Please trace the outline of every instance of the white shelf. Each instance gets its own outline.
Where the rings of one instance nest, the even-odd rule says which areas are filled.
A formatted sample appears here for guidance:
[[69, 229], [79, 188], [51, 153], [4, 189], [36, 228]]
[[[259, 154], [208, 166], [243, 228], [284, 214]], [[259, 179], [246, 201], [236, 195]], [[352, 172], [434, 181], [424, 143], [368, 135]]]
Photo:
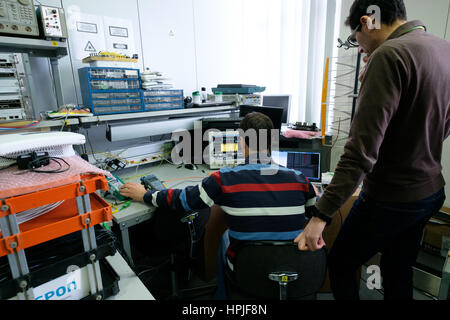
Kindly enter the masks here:
[[[61, 120], [44, 120], [35, 126], [35, 128], [44, 128], [61, 127], [64, 125], [65, 121], [64, 119], [59, 119]], [[78, 118], [70, 118], [66, 120], [69, 122], [66, 125], [66, 126], [77, 125], [79, 124]]]
[[0, 36], [0, 52], [25, 53], [36, 56], [47, 57], [60, 58], [68, 54], [67, 42], [51, 41], [39, 39], [28, 38], [14, 37]]
[[102, 115], [91, 117], [85, 117], [79, 119], [80, 124], [94, 123], [112, 121], [123, 120], [140, 119], [145, 118], [147, 119], [152, 118], [163, 117], [186, 116], [191, 116], [199, 114], [222, 112], [237, 110], [237, 106], [229, 106], [215, 107], [201, 108], [181, 109], [169, 110], [157, 111], [153, 111], [134, 113], [119, 114], [109, 115]]
[[[189, 117], [197, 115], [206, 115], [230, 111], [234, 111], [238, 108], [234, 106], [225, 106], [221, 107], [197, 108], [157, 111], [153, 111], [136, 113], [120, 114], [88, 117], [70, 118], [67, 119], [68, 123], [64, 126], [78, 126], [84, 124], [98, 123], [103, 122], [124, 120], [143, 119], [143, 118], [148, 119], [162, 117]], [[42, 121], [38, 124], [30, 128], [30, 130], [41, 128], [54, 128], [63, 127], [65, 120], [63, 119], [54, 120], [48, 119]], [[6, 125], [9, 123], [6, 122], [1, 125]], [[13, 133], [13, 131], [9, 132], [3, 132], [6, 133]], [[19, 120], [16, 122], [20, 122], [24, 120]]]

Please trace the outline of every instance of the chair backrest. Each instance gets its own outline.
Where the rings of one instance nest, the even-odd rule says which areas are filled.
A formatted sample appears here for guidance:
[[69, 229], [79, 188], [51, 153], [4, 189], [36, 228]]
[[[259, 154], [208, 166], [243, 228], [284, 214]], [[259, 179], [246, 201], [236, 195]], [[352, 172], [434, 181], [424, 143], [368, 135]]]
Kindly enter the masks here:
[[258, 299], [279, 299], [280, 295], [280, 289], [278, 283], [269, 279], [269, 274], [275, 272], [294, 272], [298, 274], [298, 279], [289, 283], [287, 287], [287, 299], [300, 299], [311, 296], [316, 294], [324, 284], [326, 273], [326, 252], [325, 248], [314, 252], [304, 251], [300, 251], [295, 243], [291, 242], [273, 241], [261, 241], [248, 243], [238, 250], [234, 265], [234, 285], [242, 294]]

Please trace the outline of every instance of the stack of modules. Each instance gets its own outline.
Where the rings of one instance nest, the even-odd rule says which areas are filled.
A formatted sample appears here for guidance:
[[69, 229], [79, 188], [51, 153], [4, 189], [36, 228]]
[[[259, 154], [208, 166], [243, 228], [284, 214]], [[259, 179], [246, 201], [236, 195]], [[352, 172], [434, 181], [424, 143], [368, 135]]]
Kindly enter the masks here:
[[238, 106], [240, 105], [261, 106], [262, 104], [262, 96], [257, 94], [226, 94], [228, 95], [223, 95], [223, 101], [233, 103]]
[[170, 90], [159, 88], [160, 89], [142, 90], [142, 85], [139, 69], [87, 67], [79, 70], [83, 101], [84, 105], [90, 108], [93, 115], [101, 115], [136, 112], [178, 109], [184, 108], [184, 95], [183, 90]]
[[90, 108], [93, 114], [98, 115], [137, 112], [143, 112], [143, 108], [141, 96], [141, 84], [140, 73], [138, 69], [88, 67], [79, 70], [80, 82], [84, 105]]
[[184, 108], [184, 97], [183, 90], [142, 90], [143, 102], [145, 111], [167, 110], [170, 109], [179, 109]]
[[216, 88], [212, 88], [213, 93], [214, 92], [222, 92], [225, 96], [225, 94], [229, 94], [233, 95], [237, 94], [242, 95], [246, 95], [258, 93], [263, 92], [265, 91], [266, 87], [262, 87], [254, 85], [232, 84], [219, 84]]
[[14, 121], [21, 120], [32, 117], [32, 108], [31, 101], [29, 97], [25, 78], [23, 72], [23, 66], [20, 55], [15, 54], [0, 54], [0, 121]]
[[168, 90], [173, 88], [173, 85], [167, 82], [169, 79], [164, 77], [162, 73], [158, 72], [153, 72], [147, 69], [147, 70], [142, 73], [141, 74], [142, 88], [145, 90]]
[[232, 84], [219, 84], [216, 88], [212, 88], [213, 93], [220, 92], [223, 94], [223, 101], [235, 103], [237, 106], [242, 105], [262, 106], [262, 98], [260, 93], [265, 91], [266, 87], [262, 87], [254, 85]]

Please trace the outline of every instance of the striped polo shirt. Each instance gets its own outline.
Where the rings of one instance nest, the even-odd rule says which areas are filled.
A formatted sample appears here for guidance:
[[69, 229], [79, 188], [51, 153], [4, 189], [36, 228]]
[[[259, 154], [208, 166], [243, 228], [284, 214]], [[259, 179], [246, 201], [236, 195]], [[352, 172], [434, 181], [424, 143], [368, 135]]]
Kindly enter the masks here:
[[305, 214], [309, 208], [315, 205], [316, 195], [313, 187], [306, 177], [300, 172], [280, 166], [260, 163], [250, 164], [247, 158], [246, 164], [231, 168], [225, 168], [213, 173], [196, 186], [190, 186], [183, 189], [171, 189], [155, 192], [148, 192], [144, 198], [145, 202], [159, 208], [190, 211], [204, 209], [215, 205], [220, 206], [226, 214], [227, 225], [229, 232], [230, 244], [227, 250], [228, 266], [233, 270], [233, 259], [239, 246], [248, 241], [269, 240], [289, 241], [295, 239], [302, 231], [305, 221]]

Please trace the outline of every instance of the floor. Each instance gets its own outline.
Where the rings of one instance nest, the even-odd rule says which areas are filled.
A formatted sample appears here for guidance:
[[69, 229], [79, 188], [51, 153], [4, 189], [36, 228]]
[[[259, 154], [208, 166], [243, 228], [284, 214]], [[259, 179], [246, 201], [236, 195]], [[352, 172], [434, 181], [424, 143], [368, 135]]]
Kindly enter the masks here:
[[[199, 300], [214, 300], [215, 280], [206, 283], [196, 276], [195, 275], [184, 288], [181, 292], [181, 299], [186, 300], [198, 301]], [[361, 300], [383, 300], [383, 290], [372, 290], [368, 289], [366, 282], [368, 275], [364, 266], [362, 269], [362, 275], [360, 291], [360, 296]], [[436, 298], [429, 295], [418, 290], [414, 289], [414, 300], [436, 300]], [[332, 293], [322, 293], [317, 295], [317, 300], [334, 300]], [[161, 299], [172, 299], [172, 297], [161, 297]], [[150, 286], [149, 289], [152, 293]]]
[[[367, 283], [366, 283], [368, 275], [366, 271], [366, 266], [362, 266], [362, 271], [360, 291], [360, 300], [383, 300], [384, 295], [383, 294], [383, 290], [371, 290], [367, 287]], [[416, 289], [414, 289], [414, 300], [435, 300], [435, 298], [431, 296]], [[326, 294], [318, 294], [318, 300], [334, 300], [332, 293]]]

